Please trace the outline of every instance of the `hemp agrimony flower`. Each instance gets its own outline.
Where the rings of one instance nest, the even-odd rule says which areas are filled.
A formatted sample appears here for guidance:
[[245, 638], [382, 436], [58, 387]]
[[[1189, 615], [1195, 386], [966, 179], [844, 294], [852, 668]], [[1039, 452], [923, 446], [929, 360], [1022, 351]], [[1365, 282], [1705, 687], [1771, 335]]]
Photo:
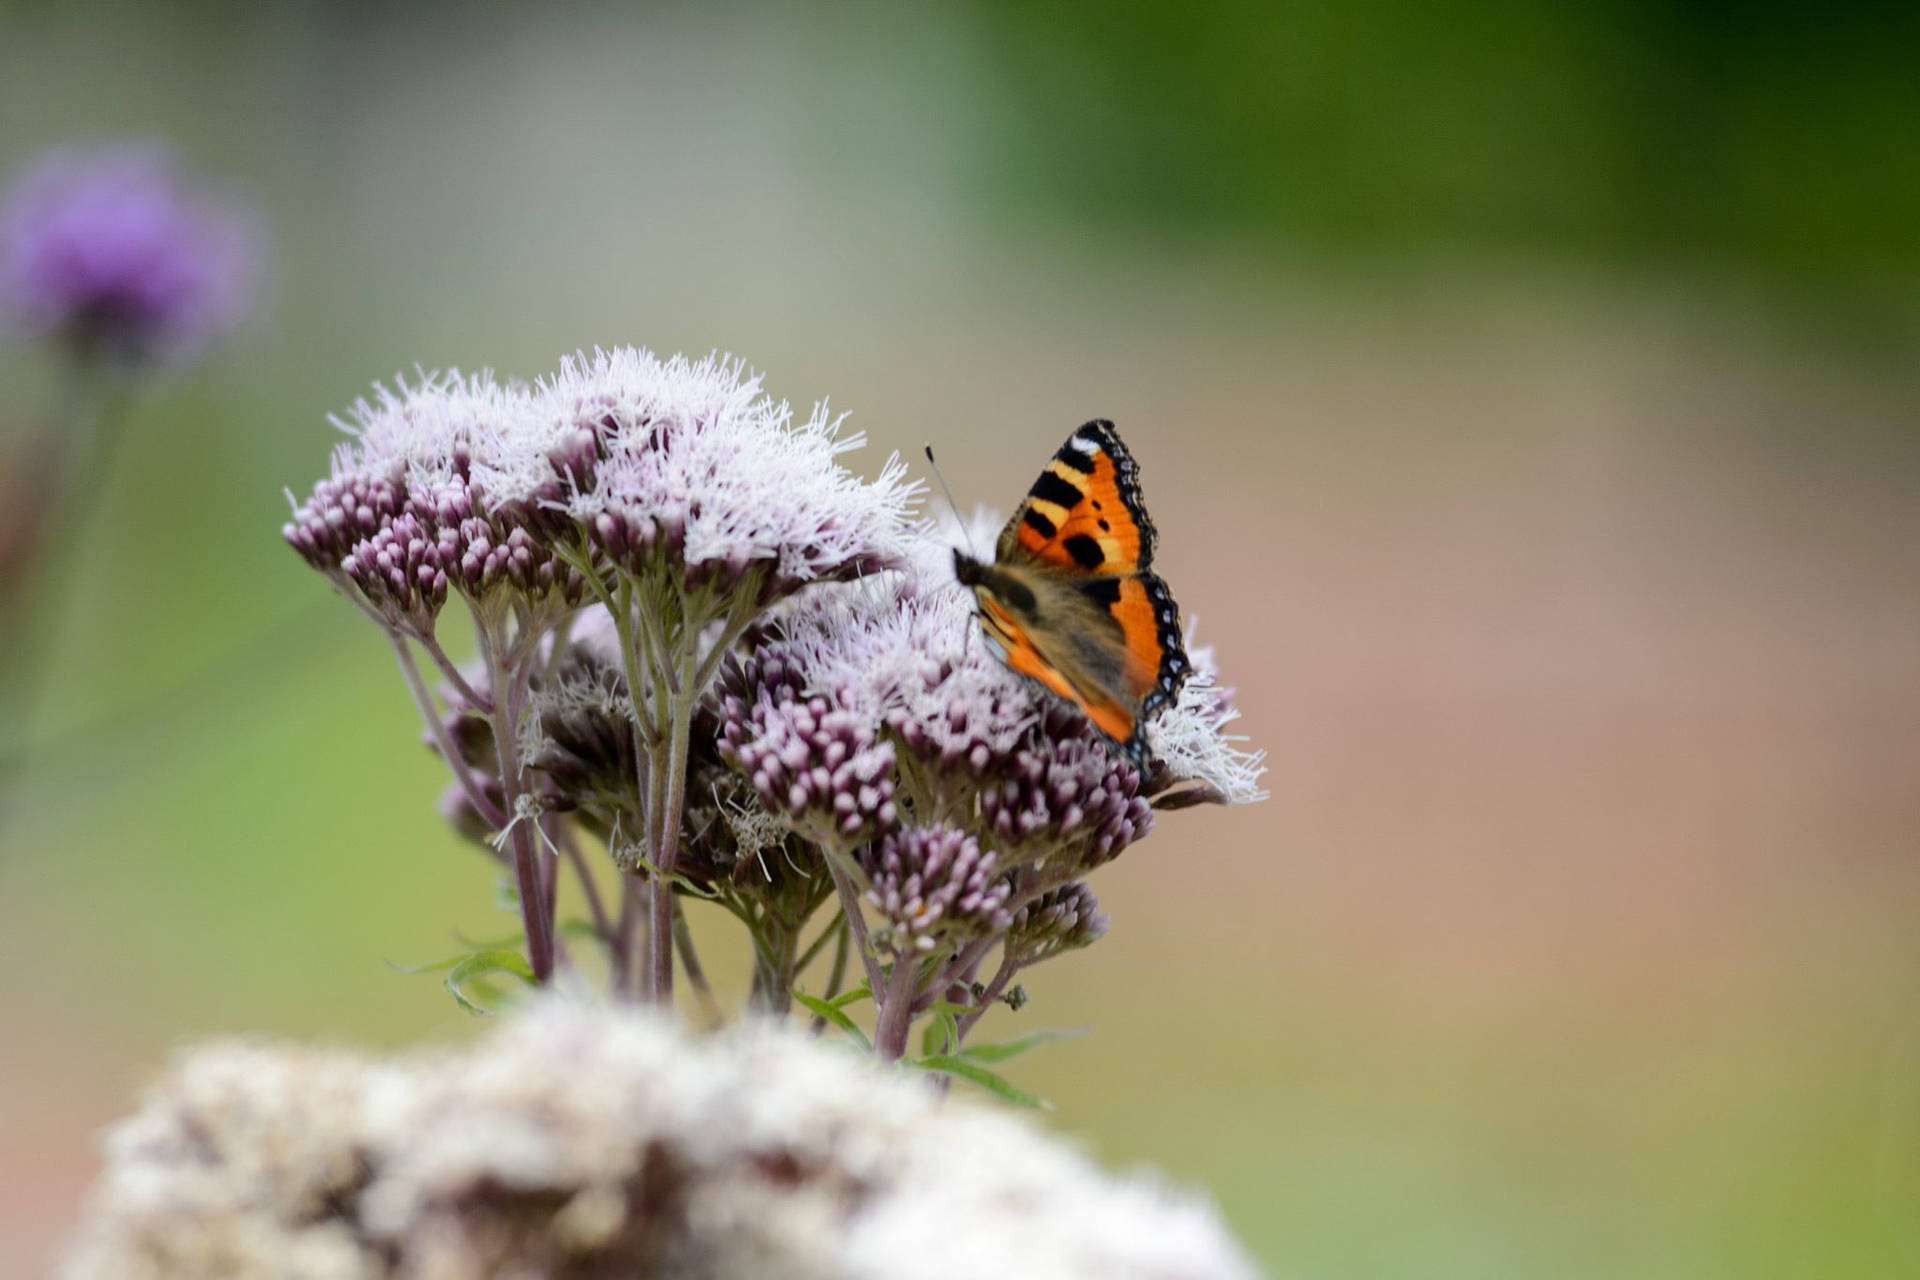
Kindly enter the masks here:
[[[1013, 673], [981, 642], [969, 598], [954, 584], [944, 542], [922, 532], [898, 575], [814, 593], [777, 616], [751, 657], [735, 665], [723, 685], [721, 753], [750, 779], [769, 812], [821, 846], [861, 950], [880, 1015], [875, 1047], [897, 1057], [913, 1020], [959, 991], [975, 993], [955, 1029], [963, 1035], [1021, 969], [1093, 941], [1106, 926], [1080, 879], [1148, 833], [1159, 798], [1171, 806], [1256, 798], [1259, 758], [1239, 753], [1218, 731], [1233, 716], [1224, 694], [1205, 676], [1188, 709], [1169, 708], [1160, 719], [1180, 718], [1170, 741], [1181, 749], [1154, 763], [1148, 778], [1077, 710]], [[981, 982], [982, 962], [998, 948], [999, 966]]]
[[[690, 361], [623, 347], [564, 359], [557, 372], [531, 384], [447, 372], [379, 388], [348, 411], [329, 475], [296, 505], [285, 538], [388, 635], [435, 747], [455, 776], [446, 814], [510, 868], [534, 982], [568, 961], [562, 936], [603, 946], [614, 992], [668, 1002], [677, 966], [714, 1011], [687, 917], [702, 902], [735, 918], [753, 948], [752, 1006], [778, 1015], [797, 997], [820, 1020], [861, 1034], [846, 1010], [870, 998], [875, 1053], [898, 1060], [924, 1023], [920, 1066], [948, 1071], [980, 1018], [999, 1003], [1021, 1004], [1023, 971], [1098, 940], [1108, 926], [1085, 879], [1150, 833], [1158, 810], [1261, 799], [1262, 757], [1223, 732], [1236, 715], [1207, 650], [1188, 643], [1193, 668], [1174, 704], [1153, 708], [1142, 750], [1122, 750], [1076, 707], [1008, 668], [985, 641], [947, 540], [907, 521], [917, 490], [895, 458], [865, 481], [839, 462], [854, 443], [821, 408], [800, 421], [731, 359]], [[441, 645], [443, 613], [458, 604], [472, 621], [479, 655], [463, 667]], [[591, 918], [563, 931], [554, 913], [563, 868], [575, 877]], [[455, 968], [512, 966], [492, 952]], [[438, 669], [437, 689], [421, 673], [420, 652]]]
[[735, 361], [713, 357], [697, 362], [618, 347], [563, 360], [559, 371], [539, 385], [530, 415], [516, 422], [498, 451], [476, 461], [476, 478], [502, 501], [524, 508], [546, 544], [581, 574], [613, 619], [634, 704], [645, 773], [649, 881], [647, 990], [654, 1000], [668, 1000], [672, 986], [670, 881], [677, 869], [694, 715], [731, 648], [771, 605], [813, 583], [856, 578], [896, 563], [903, 549], [903, 522], [917, 489], [896, 457], [869, 483], [840, 467], [837, 456], [861, 440], [842, 436], [822, 406], [801, 424]]

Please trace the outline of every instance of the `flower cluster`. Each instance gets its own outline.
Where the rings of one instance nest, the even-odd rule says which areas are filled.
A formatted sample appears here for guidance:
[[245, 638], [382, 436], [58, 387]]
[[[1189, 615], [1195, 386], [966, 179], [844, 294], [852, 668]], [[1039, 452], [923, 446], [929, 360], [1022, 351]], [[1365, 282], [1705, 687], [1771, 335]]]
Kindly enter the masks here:
[[865, 850], [861, 860], [870, 886], [864, 895], [887, 923], [888, 931], [874, 936], [891, 954], [931, 953], [942, 939], [966, 939], [1005, 931], [1013, 920], [1005, 905], [1012, 886], [997, 873], [994, 853], [982, 851], [973, 836], [951, 826], [915, 826], [890, 834]]
[[916, 492], [896, 457], [874, 482], [863, 481], [837, 464], [838, 455], [864, 442], [858, 434], [843, 436], [823, 405], [797, 425], [787, 404], [771, 400], [740, 362], [713, 356], [697, 362], [678, 356], [664, 361], [644, 350], [620, 348], [570, 357], [533, 392], [528, 411], [496, 454], [480, 460], [477, 469], [501, 501], [543, 512], [555, 537], [578, 536], [610, 564], [637, 577], [667, 567], [682, 588], [725, 593], [747, 586], [762, 607], [813, 582], [852, 578], [895, 564], [900, 553], [900, 522]]
[[585, 578], [539, 542], [517, 505], [494, 502], [477, 476], [505, 444], [527, 409], [525, 386], [499, 383], [488, 373], [466, 378], [456, 371], [375, 388], [374, 397], [356, 402], [340, 425], [353, 439], [335, 451], [331, 472], [294, 511], [282, 534], [309, 564], [327, 573], [391, 627], [419, 637], [429, 633], [451, 590], [477, 606], [502, 590], [550, 609], [578, 605], [588, 596]]
[[1141, 1171], [1115, 1176], [1021, 1118], [939, 1097], [920, 1080], [873, 1066], [759, 1019], [716, 1035], [694, 1036], [646, 1013], [550, 997], [536, 1002], [476, 1044], [386, 1057], [253, 1042], [218, 1042], [189, 1049], [107, 1137], [102, 1170], [57, 1273], [68, 1280], [154, 1280], [175, 1276], [284, 1275], [370, 1280], [428, 1276], [588, 1276], [839, 1277], [845, 1280], [924, 1280], [952, 1276], [1037, 1276], [1061, 1280], [1249, 1280], [1257, 1273], [1210, 1203]]
[[1152, 825], [1152, 810], [1140, 793], [1139, 772], [1080, 715], [1053, 703], [996, 770], [996, 782], [980, 789], [980, 817], [997, 841], [1019, 848], [1042, 843], [1071, 848], [1086, 870], [1111, 859]]
[[803, 826], [819, 823], [836, 838], [852, 843], [891, 827], [896, 820], [893, 743], [879, 739], [875, 724], [855, 710], [836, 706], [824, 693], [806, 694], [790, 655], [771, 645], [730, 668], [720, 688], [719, 754], [749, 779], [763, 805]]
[[1145, 775], [1078, 711], [1010, 671], [980, 639], [969, 598], [952, 580], [947, 543], [924, 530], [915, 538], [902, 574], [808, 594], [776, 617], [752, 653], [732, 666], [721, 702], [723, 756], [750, 780], [768, 809], [839, 861], [882, 920], [872, 937], [876, 950], [928, 960], [909, 997], [919, 1006], [954, 982], [971, 983], [987, 948], [1000, 945], [1002, 966], [987, 989], [997, 995], [1022, 968], [1092, 943], [1107, 925], [1082, 879], [1152, 829], [1155, 806], [1256, 799], [1260, 761], [1219, 734], [1233, 709], [1212, 679], [1211, 654], [1200, 649], [1193, 693], [1154, 720], [1172, 749]]
[[59, 151], [45, 156], [20, 177], [0, 210], [0, 298], [32, 329], [60, 337], [85, 354], [101, 354], [122, 363], [190, 357], [241, 316], [255, 272], [258, 238], [251, 220], [239, 211], [193, 193], [169, 153], [156, 146], [132, 146], [98, 151]]
[[[838, 462], [855, 442], [823, 408], [799, 421], [734, 360], [666, 358], [624, 348], [572, 357], [535, 383], [436, 373], [382, 388], [350, 409], [329, 476], [295, 507], [286, 540], [385, 629], [457, 788], [448, 812], [510, 867], [536, 979], [565, 957], [555, 912], [562, 856], [575, 870], [617, 990], [668, 1000], [676, 967], [701, 981], [685, 904], [704, 899], [737, 918], [754, 944], [754, 1004], [780, 1012], [814, 961], [829, 966], [826, 996], [873, 996], [877, 1052], [901, 1057], [913, 1020], [938, 1008], [953, 1048], [1023, 969], [1094, 942], [1107, 927], [1084, 878], [1150, 832], [1157, 808], [1257, 799], [1261, 760], [1221, 732], [1236, 714], [1203, 648], [1179, 701], [1152, 713], [1149, 762], [1139, 765], [1072, 706], [1008, 669], [983, 639], [945, 538], [907, 520], [917, 489], [894, 458], [867, 482]], [[440, 613], [459, 599], [474, 622], [479, 659], [462, 667], [439, 644]], [[417, 666], [417, 649], [440, 671], [437, 699]], [[594, 873], [581, 843], [606, 848]]]
[[1015, 912], [1008, 928], [1007, 947], [1009, 952], [1020, 957], [1023, 967], [1068, 951], [1087, 947], [1106, 933], [1108, 922], [1091, 890], [1083, 882], [1072, 882], [1040, 894]]

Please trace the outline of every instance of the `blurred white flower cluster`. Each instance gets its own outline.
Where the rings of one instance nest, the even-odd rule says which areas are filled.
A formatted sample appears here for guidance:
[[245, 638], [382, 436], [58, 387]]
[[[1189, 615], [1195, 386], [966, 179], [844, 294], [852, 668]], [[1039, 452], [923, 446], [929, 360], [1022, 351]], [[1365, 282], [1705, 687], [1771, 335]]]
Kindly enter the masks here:
[[1121, 1180], [1009, 1115], [941, 1100], [925, 1079], [900, 1076], [768, 1023], [752, 1021], [700, 1040], [647, 1011], [548, 996], [469, 1048], [420, 1052], [394, 1059], [242, 1041], [192, 1049], [108, 1139], [106, 1166], [60, 1272], [66, 1280], [165, 1280], [277, 1275], [313, 1280], [501, 1276], [649, 1277], [658, 1280], [903, 1280], [1000, 1276], [1050, 1280], [1239, 1280], [1255, 1273], [1208, 1203], [1139, 1175]]

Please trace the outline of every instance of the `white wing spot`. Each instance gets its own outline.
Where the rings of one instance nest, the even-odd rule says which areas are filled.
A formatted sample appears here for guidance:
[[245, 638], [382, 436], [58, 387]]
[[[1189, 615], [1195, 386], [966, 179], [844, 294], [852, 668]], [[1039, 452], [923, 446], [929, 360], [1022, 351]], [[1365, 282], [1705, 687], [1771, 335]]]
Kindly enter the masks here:
[[1099, 448], [1097, 441], [1085, 438], [1077, 433], [1069, 438], [1068, 445], [1076, 451], [1088, 456], [1096, 454]]

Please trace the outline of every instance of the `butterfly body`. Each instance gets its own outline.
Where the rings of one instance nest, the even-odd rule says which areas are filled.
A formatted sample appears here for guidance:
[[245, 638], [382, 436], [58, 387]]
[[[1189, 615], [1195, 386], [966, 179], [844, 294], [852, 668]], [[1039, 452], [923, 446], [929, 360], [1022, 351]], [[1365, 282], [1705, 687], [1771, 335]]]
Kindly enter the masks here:
[[1008, 666], [1077, 706], [1138, 765], [1146, 765], [1145, 722], [1176, 697], [1191, 668], [1182, 645], [1178, 608], [1164, 582], [1149, 570], [1157, 536], [1140, 494], [1137, 466], [1109, 422], [1097, 419], [1076, 430], [1050, 461], [1000, 535], [991, 564], [955, 550], [955, 577], [974, 591], [982, 627]]

